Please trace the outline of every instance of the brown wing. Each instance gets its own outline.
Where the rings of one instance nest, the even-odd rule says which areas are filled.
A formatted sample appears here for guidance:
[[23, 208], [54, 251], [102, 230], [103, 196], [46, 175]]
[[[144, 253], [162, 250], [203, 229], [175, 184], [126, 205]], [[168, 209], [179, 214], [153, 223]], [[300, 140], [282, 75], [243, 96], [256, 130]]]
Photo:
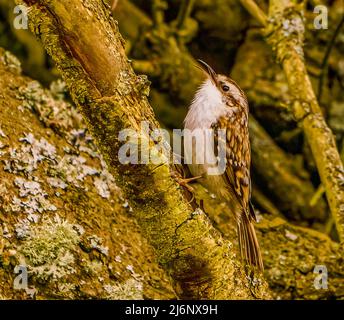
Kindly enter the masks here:
[[[251, 190], [250, 167], [251, 159], [249, 135], [247, 121], [243, 121], [235, 119], [234, 121], [229, 121], [225, 118], [220, 118], [215, 127], [219, 129], [226, 129], [226, 161], [227, 159], [226, 171], [224, 175], [228, 183], [228, 186], [235, 195], [238, 201], [244, 210], [243, 211], [247, 214], [248, 218], [255, 220], [255, 216], [254, 211], [250, 202], [251, 194]], [[245, 115], [241, 116], [245, 118]]]
[[[226, 158], [227, 162], [226, 166], [226, 170], [224, 174], [230, 193], [234, 195], [242, 209], [235, 213], [237, 222], [237, 229], [240, 252], [242, 257], [249, 265], [256, 266], [262, 271], [264, 270], [263, 262], [261, 253], [253, 222], [256, 218], [252, 205], [250, 201], [251, 193], [250, 164], [251, 160], [249, 136], [247, 122], [247, 116], [241, 113], [241, 118], [230, 121], [221, 117], [215, 127], [219, 129], [226, 129]], [[220, 142], [220, 135], [215, 135], [217, 139], [218, 146]]]

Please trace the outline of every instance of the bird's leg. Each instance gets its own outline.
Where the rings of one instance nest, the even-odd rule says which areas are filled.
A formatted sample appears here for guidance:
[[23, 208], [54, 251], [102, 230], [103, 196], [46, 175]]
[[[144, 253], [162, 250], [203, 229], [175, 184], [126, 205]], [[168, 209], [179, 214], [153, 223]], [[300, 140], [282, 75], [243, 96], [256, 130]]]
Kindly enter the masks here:
[[195, 176], [197, 177], [185, 178], [182, 179], [185, 184], [187, 184], [191, 182], [195, 181], [203, 177], [201, 176]]
[[171, 171], [171, 176], [178, 184], [186, 189], [190, 192], [193, 192], [193, 189], [190, 185], [189, 187], [189, 183], [198, 179], [202, 177], [203, 176], [199, 176], [188, 178], [185, 177], [188, 175], [187, 171], [188, 173], [187, 167], [184, 166], [180, 164], [174, 164], [174, 165]]
[[197, 180], [203, 177], [201, 176], [195, 176], [197, 177], [186, 178], [178, 177], [174, 177], [177, 183], [188, 190], [188, 191], [193, 192], [194, 190], [189, 184], [189, 183]]

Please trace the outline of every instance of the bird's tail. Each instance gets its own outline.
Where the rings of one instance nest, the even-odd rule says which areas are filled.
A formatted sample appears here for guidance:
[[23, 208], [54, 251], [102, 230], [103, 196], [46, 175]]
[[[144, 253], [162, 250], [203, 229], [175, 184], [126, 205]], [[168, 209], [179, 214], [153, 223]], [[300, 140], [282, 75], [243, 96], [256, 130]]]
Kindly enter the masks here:
[[239, 241], [239, 245], [241, 256], [249, 265], [257, 267], [260, 271], [264, 270], [263, 262], [259, 245], [258, 241], [252, 220], [248, 217], [246, 213], [243, 213], [238, 223], [237, 229]]

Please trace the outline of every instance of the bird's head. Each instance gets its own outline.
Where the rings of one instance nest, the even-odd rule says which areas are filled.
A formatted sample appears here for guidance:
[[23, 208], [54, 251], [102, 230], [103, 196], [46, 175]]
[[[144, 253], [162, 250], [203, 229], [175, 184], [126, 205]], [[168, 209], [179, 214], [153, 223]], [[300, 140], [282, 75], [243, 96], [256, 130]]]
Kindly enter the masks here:
[[225, 75], [221, 74], [217, 74], [207, 63], [201, 60], [198, 60], [199, 66], [205, 73], [208, 78], [221, 95], [224, 101], [234, 104], [243, 106], [247, 107], [247, 99], [244, 93], [236, 83], [236, 82], [229, 77]]

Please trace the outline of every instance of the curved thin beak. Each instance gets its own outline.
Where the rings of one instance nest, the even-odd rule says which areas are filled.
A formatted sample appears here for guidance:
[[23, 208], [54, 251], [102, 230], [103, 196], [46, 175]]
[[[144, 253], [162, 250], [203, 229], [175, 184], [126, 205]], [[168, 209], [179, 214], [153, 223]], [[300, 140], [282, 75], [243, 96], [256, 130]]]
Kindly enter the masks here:
[[217, 75], [213, 69], [205, 62], [202, 60], [198, 59], [197, 61], [199, 62], [200, 66], [198, 66], [201, 70], [205, 72], [208, 77], [209, 75], [210, 80], [212, 81], [215, 86], [217, 86]]

